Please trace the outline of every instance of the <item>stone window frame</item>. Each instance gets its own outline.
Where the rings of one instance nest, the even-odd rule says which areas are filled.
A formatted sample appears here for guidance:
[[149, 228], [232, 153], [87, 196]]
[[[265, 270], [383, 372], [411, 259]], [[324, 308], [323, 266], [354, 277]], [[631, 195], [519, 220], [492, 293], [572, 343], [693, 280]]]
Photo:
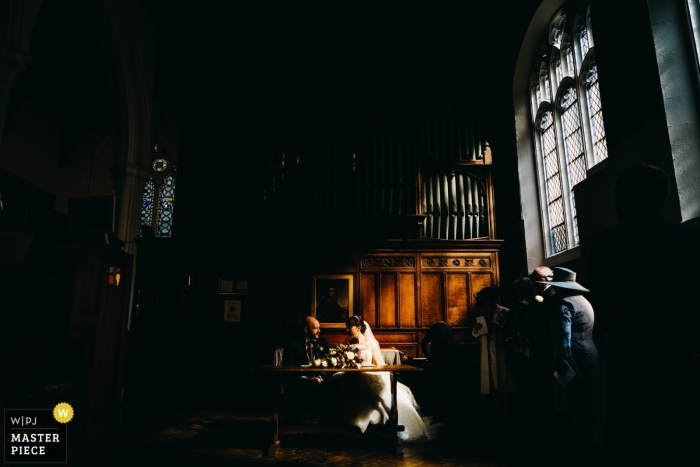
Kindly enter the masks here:
[[[579, 245], [573, 189], [569, 165], [563, 118], [562, 98], [566, 93], [575, 92], [577, 109], [581, 128], [580, 142], [585, 155], [584, 173], [604, 159], [595, 155], [595, 141], [605, 140], [604, 131], [602, 137], [596, 138], [592, 128], [589, 86], [591, 85], [590, 72], [595, 68], [595, 49], [588, 5], [574, 9], [576, 1], [559, 8], [553, 16], [545, 30], [544, 37], [532, 66], [529, 102], [530, 106], [532, 137], [540, 210], [543, 251], [545, 258], [550, 258], [575, 249]], [[547, 178], [539, 126], [538, 121], [545, 107], [549, 108], [554, 120], [561, 189], [564, 194], [563, 205], [566, 230], [566, 246], [557, 248], [550, 213], [550, 202], [547, 189]], [[587, 39], [587, 47], [582, 47], [582, 39]]]

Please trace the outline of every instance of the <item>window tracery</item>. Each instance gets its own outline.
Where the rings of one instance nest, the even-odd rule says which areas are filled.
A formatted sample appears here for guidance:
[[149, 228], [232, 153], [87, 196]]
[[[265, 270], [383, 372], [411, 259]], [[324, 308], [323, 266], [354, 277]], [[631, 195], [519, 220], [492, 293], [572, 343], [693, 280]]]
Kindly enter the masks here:
[[156, 145], [154, 159], [151, 165], [152, 173], [144, 187], [142, 202], [141, 219], [141, 226], [148, 226], [153, 230], [155, 237], [168, 238], [172, 236], [172, 232], [174, 209], [175, 188], [177, 172], [177, 165], [163, 156], [164, 151], [158, 152], [158, 145]]
[[579, 244], [576, 210], [573, 188], [586, 178], [587, 170], [607, 157], [607, 149], [598, 76], [595, 60], [595, 49], [588, 13], [583, 17], [577, 14], [569, 7], [556, 14], [550, 24], [542, 52], [533, 69], [532, 101], [536, 136], [535, 143], [540, 178], [539, 187], [548, 256], [567, 250]]

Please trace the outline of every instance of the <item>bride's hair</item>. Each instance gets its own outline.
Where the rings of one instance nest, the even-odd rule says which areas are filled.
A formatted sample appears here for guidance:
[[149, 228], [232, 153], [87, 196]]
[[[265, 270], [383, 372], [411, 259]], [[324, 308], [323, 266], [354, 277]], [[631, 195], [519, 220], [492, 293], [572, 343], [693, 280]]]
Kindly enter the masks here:
[[356, 326], [360, 328], [360, 332], [364, 334], [367, 328], [365, 322], [362, 318], [362, 317], [358, 315], [355, 315], [349, 318], [348, 318], [346, 322], [346, 326], [348, 329], [353, 326]]

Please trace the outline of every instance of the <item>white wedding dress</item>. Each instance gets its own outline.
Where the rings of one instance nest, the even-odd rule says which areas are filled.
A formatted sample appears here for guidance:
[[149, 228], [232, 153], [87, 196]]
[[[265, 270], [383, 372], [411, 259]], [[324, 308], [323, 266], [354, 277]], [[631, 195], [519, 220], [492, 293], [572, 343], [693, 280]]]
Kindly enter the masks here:
[[[355, 425], [364, 433], [369, 424], [385, 424], [390, 420], [391, 396], [390, 376], [389, 372], [361, 372], [357, 373], [337, 373], [332, 376], [338, 384], [339, 401], [336, 414], [338, 423]], [[397, 434], [402, 441], [419, 441], [433, 439], [436, 435], [436, 426], [432, 424], [432, 417], [421, 417], [417, 403], [410, 389], [402, 383], [397, 382], [397, 393], [398, 423], [405, 427], [404, 431]], [[361, 355], [363, 362], [379, 365], [385, 364], [379, 349], [379, 345], [368, 325], [366, 330], [360, 341]]]

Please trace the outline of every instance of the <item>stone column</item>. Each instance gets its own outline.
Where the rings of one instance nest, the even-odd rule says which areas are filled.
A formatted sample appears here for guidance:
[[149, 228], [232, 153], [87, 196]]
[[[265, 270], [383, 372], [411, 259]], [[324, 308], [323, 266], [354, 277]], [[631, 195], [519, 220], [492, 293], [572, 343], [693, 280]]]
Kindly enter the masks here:
[[7, 108], [11, 89], [13, 85], [26, 68], [31, 59], [28, 53], [32, 32], [43, 0], [0, 0], [0, 142], [1, 144], [7, 113]]
[[18, 48], [6, 44], [2, 44], [0, 50], [0, 144], [1, 142], [7, 114], [7, 108], [11, 89], [17, 78], [26, 70], [26, 66], [31, 59], [29, 56]]
[[124, 251], [136, 256], [136, 239], [139, 235], [143, 189], [148, 178], [151, 173], [150, 169], [132, 164], [116, 165], [112, 170], [116, 200], [115, 234], [118, 239], [125, 242]]

